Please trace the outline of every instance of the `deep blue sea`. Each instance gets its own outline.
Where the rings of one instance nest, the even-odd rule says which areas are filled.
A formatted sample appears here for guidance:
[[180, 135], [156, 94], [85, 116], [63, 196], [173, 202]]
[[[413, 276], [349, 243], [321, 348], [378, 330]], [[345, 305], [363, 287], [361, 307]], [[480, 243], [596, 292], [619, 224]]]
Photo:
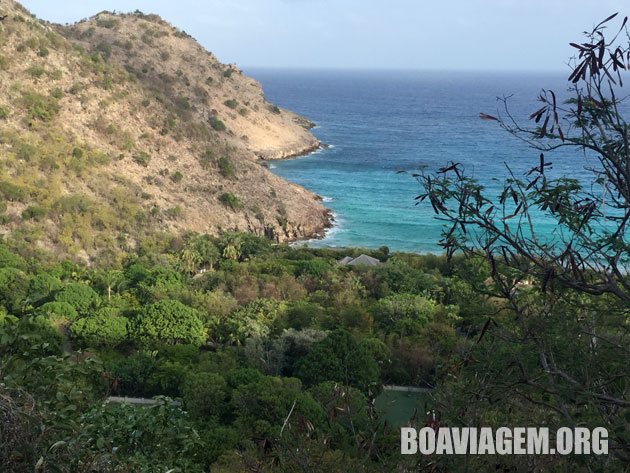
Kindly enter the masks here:
[[[304, 157], [271, 163], [272, 171], [321, 195], [335, 216], [336, 223], [323, 240], [308, 242], [312, 246], [351, 246], [378, 247], [387, 244], [391, 249], [418, 252], [442, 252], [439, 244], [443, 224], [436, 219], [429, 204], [416, 206], [414, 199], [420, 191], [418, 183], [408, 174], [396, 173], [400, 170], [414, 172], [422, 165], [433, 171], [451, 161], [460, 162], [491, 191], [498, 192], [499, 180], [507, 175], [507, 164], [518, 175], [537, 164], [539, 153], [502, 130], [496, 122], [479, 120], [479, 112], [495, 114], [500, 104], [496, 97], [510, 96], [512, 114], [525, 123], [529, 114], [538, 108], [536, 98], [542, 87], [562, 93], [567, 89], [566, 74], [396, 72], [392, 71], [367, 72], [292, 70], [245, 70], [260, 81], [270, 101], [308, 117], [317, 124], [313, 134], [331, 147]], [[586, 177], [586, 159], [579, 151], [546, 154], [553, 165], [552, 176]], [[539, 231], [552, 232], [553, 223], [540, 218]]]

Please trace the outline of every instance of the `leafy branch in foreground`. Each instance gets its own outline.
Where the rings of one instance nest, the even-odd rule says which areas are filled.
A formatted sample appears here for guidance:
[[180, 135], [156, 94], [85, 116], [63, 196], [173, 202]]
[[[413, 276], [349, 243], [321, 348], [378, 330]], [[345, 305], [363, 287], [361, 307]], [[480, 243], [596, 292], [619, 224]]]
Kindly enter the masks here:
[[[623, 84], [622, 75], [630, 65], [630, 37], [624, 19], [617, 33], [608, 41], [604, 35], [607, 25], [618, 15], [612, 15], [589, 32], [584, 43], [571, 45], [577, 49], [577, 57], [573, 58], [568, 101], [561, 102], [552, 90], [543, 90], [538, 98], [542, 105], [529, 116], [533, 126], [522, 126], [509, 111], [508, 98], [502, 98], [503, 110], [497, 117], [481, 113], [482, 119], [498, 122], [502, 128], [541, 152], [539, 162], [522, 177], [517, 177], [510, 171], [498, 200], [486, 194], [479, 183], [466, 175], [464, 167], [456, 162], [440, 169], [436, 175], [419, 175], [424, 191], [417, 200], [428, 200], [439, 217], [450, 224], [442, 242], [449, 255], [456, 251], [475, 252], [481, 249], [496, 274], [497, 261], [519, 270], [522, 276], [503, 289], [509, 292], [522, 279], [535, 275], [541, 280], [543, 293], [553, 282], [594, 295], [611, 294], [623, 301], [630, 301], [630, 281], [628, 277], [630, 246], [626, 236], [630, 213], [630, 151], [628, 125], [622, 113], [627, 97], [622, 95]], [[552, 164], [544, 155], [556, 149], [573, 147], [596, 158], [597, 165], [586, 168], [591, 177], [589, 185], [572, 178], [550, 178], [547, 173]], [[536, 214], [552, 218], [557, 226], [552, 235], [544, 235], [539, 231]]]
[[[630, 66], [630, 41], [625, 18], [611, 38], [606, 32], [617, 15], [612, 15], [586, 34], [584, 43], [572, 43], [577, 55], [572, 59], [567, 101], [551, 90], [543, 90], [538, 98], [540, 105], [529, 117], [530, 124], [524, 126], [510, 113], [509, 98], [500, 98], [501, 108], [496, 116], [480, 113], [480, 119], [498, 123], [507, 132], [525, 142], [539, 154], [538, 162], [520, 177], [509, 168], [500, 191], [493, 196], [458, 163], [450, 162], [435, 173], [415, 175], [424, 189], [415, 199], [428, 202], [446, 226], [441, 243], [450, 257], [462, 252], [477, 269], [474, 289], [496, 305], [496, 312], [479, 325], [476, 342], [469, 353], [463, 354], [451, 382], [443, 384], [440, 405], [446, 421], [455, 425], [509, 425], [519, 421], [556, 427], [584, 425], [605, 426], [610, 433], [612, 455], [603, 462], [585, 460], [587, 471], [610, 471], [614, 457], [623, 463], [630, 461], [630, 439], [627, 434], [629, 399], [628, 307], [630, 300], [630, 243], [626, 235], [630, 218], [630, 149], [628, 124], [623, 114], [628, 112], [622, 77]], [[588, 178], [579, 180], [571, 176], [551, 177], [548, 155], [559, 149], [579, 151]], [[551, 221], [555, 226], [551, 232], [541, 226]]]

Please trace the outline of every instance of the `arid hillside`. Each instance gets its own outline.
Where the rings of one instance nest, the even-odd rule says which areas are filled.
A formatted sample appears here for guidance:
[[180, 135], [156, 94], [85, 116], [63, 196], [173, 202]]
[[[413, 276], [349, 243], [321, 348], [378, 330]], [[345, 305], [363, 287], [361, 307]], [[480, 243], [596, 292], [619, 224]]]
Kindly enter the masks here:
[[103, 13], [72, 26], [54, 25], [35, 19], [13, 0], [0, 0], [0, 16], [6, 15], [0, 26], [0, 232], [11, 239], [87, 259], [109, 249], [136, 246], [146, 234], [158, 232], [183, 233], [188, 231], [215, 234], [223, 230], [241, 230], [267, 236], [279, 242], [320, 234], [330, 219], [317, 196], [270, 173], [263, 160], [295, 156], [320, 146], [308, 130], [311, 122], [266, 101], [260, 85], [231, 65], [224, 65], [189, 36], [153, 15]]

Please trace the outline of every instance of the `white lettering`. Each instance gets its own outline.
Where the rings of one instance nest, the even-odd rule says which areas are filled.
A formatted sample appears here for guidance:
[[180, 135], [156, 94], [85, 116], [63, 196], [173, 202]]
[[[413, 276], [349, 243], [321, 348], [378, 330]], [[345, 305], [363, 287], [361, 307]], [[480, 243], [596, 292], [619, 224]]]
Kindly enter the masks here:
[[567, 427], [563, 427], [557, 430], [556, 437], [556, 453], [563, 455], [567, 455], [571, 453], [573, 445], [573, 433], [571, 429]]
[[545, 427], [546, 428], [533, 428], [531, 427], [527, 429], [527, 450], [528, 454], [549, 454], [549, 429]]
[[416, 454], [418, 449], [417, 436], [416, 429], [412, 428], [401, 428], [401, 454], [406, 455], [412, 454]]
[[435, 444], [436, 440], [435, 435], [435, 429], [428, 427], [423, 427], [418, 434], [418, 444], [420, 453], [424, 455], [429, 455], [435, 453]]
[[462, 429], [453, 428], [451, 432], [453, 444], [454, 444], [454, 453], [460, 455], [466, 454], [469, 442], [470, 434], [470, 428], [460, 428]]
[[513, 430], [514, 439], [513, 444], [513, 454], [520, 455], [526, 454], [525, 443], [526, 441], [525, 436], [526, 432], [526, 428], [522, 427], [515, 427]]
[[488, 427], [482, 427], [480, 430], [479, 443], [478, 450], [478, 454], [488, 454], [492, 455], [495, 454], [494, 441], [492, 433], [492, 429]]
[[590, 429], [583, 427], [579, 427], [575, 429], [574, 442], [574, 454], [590, 454]]
[[448, 455], [453, 455], [453, 449], [451, 437], [451, 429], [447, 428], [438, 428], [437, 441], [435, 453], [439, 455], [447, 454]]
[[496, 450], [497, 454], [502, 455], [507, 455], [512, 454], [512, 434], [509, 428], [505, 427], [497, 428], [496, 435]]
[[608, 455], [608, 432], [606, 428], [598, 427], [593, 429], [592, 436], [592, 452], [597, 455]]

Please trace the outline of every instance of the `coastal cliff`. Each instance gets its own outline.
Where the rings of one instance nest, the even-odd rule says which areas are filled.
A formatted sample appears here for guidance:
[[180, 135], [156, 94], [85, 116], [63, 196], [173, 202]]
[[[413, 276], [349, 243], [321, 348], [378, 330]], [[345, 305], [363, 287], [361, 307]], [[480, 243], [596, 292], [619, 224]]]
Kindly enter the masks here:
[[188, 35], [155, 15], [102, 13], [73, 25], [61, 26], [38, 20], [13, 0], [0, 0], [0, 14], [7, 16], [0, 24], [0, 233], [10, 238], [26, 238], [34, 245], [88, 258], [113, 248], [137, 246], [146, 234], [160, 232], [180, 234], [191, 232], [215, 234], [226, 230], [248, 231], [281, 242], [321, 235], [330, 224], [330, 215], [316, 195], [271, 173], [260, 161], [298, 156], [316, 149], [321, 145], [309, 131], [312, 124], [306, 119], [268, 102], [259, 83], [243, 74], [236, 66], [223, 64]]

